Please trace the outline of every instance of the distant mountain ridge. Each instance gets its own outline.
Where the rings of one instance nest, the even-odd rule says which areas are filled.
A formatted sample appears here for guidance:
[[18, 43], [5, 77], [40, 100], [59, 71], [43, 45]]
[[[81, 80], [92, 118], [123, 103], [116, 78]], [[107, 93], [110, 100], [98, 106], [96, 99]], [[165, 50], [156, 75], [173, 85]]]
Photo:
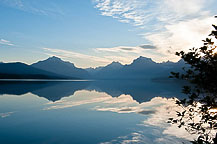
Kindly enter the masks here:
[[136, 59], [130, 64], [124, 65], [118, 62], [113, 62], [103, 67], [91, 68], [84, 69], [78, 68], [72, 63], [64, 61], [57, 57], [53, 56], [48, 58], [48, 59], [37, 62], [31, 65], [27, 65], [23, 63], [0, 63], [0, 79], [5, 78], [28, 78], [26, 79], [33, 78], [37, 78], [44, 79], [48, 78], [50, 79], [55, 78], [60, 79], [58, 78], [65, 79], [141, 79], [164, 78], [168, 78], [171, 71], [181, 71], [181, 68], [185, 65], [184, 61], [180, 60], [180, 61], [176, 63], [171, 62], [155, 63], [152, 59], [144, 57], [140, 57]]
[[54, 73], [68, 77], [72, 77], [81, 78], [86, 79], [84, 78], [89, 78], [89, 73], [85, 70], [80, 68], [74, 67], [76, 66], [72, 63], [64, 61], [57, 57], [54, 56], [42, 61], [40, 61], [31, 65], [32, 67], [44, 70], [50, 72]]
[[123, 65], [121, 63], [117, 62], [113, 62], [107, 66], [94, 69], [88, 70], [93, 79], [141, 79], [160, 78], [168, 78], [168, 75], [169, 77], [171, 71], [181, 71], [181, 68], [185, 65], [183, 61], [180, 61], [176, 63], [170, 62], [157, 63], [155, 62], [150, 58], [148, 58], [140, 56], [140, 57], [134, 60], [133, 61], [131, 64]]
[[60, 75], [35, 68], [23, 63], [17, 62], [15, 63], [0, 63], [0, 79], [59, 79], [68, 78], [66, 77], [62, 77], [64, 76]]

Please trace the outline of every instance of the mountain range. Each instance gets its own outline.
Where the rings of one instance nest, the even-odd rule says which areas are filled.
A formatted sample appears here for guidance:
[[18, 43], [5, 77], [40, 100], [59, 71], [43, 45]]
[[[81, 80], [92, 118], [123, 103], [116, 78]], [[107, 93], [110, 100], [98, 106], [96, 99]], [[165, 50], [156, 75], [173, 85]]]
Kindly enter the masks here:
[[140, 57], [136, 59], [130, 64], [126, 65], [122, 65], [121, 63], [117, 62], [113, 62], [110, 64], [104, 67], [99, 67], [94, 69], [90, 68], [86, 69], [89, 73], [93, 79], [140, 79], [159, 78], [168, 78], [168, 75], [169, 77], [171, 71], [181, 71], [181, 69], [185, 64], [183, 63], [185, 62], [181, 60], [176, 63], [170, 62], [157, 63], [153, 61], [152, 60], [152, 59], [144, 57]]
[[184, 62], [181, 60], [176, 63], [171, 62], [155, 63], [152, 59], [144, 57], [140, 57], [134, 60], [131, 64], [123, 65], [118, 62], [113, 62], [103, 67], [91, 68], [84, 69], [78, 68], [72, 63], [64, 61], [57, 57], [53, 56], [45, 60], [37, 62], [31, 65], [24, 64], [19, 62], [13, 63], [0, 63], [0, 79], [140, 79], [167, 78], [170, 74], [171, 71], [181, 71], [181, 69], [184, 65]]

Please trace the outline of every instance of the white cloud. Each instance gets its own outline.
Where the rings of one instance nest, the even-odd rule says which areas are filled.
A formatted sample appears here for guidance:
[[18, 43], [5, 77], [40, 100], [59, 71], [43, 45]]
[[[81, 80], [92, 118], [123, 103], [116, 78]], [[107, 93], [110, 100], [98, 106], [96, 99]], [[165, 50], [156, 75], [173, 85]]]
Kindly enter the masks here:
[[70, 59], [70, 58], [79, 60], [81, 61], [79, 62], [84, 61], [87, 63], [84, 65], [89, 65], [85, 67], [88, 67], [93, 66], [94, 68], [95, 64], [107, 64], [111, 62], [112, 61], [106, 58], [95, 56], [93, 56], [89, 55], [76, 52], [65, 50], [59, 49], [47, 48], [43, 48], [43, 51], [44, 49], [46, 55], [52, 56], [56, 56], [61, 58]]
[[145, 44], [144, 45], [132, 47], [133, 46], [121, 46], [110, 48], [97, 48], [94, 50], [98, 51], [113, 52], [117, 52], [130, 53], [134, 53], [138, 54], [142, 52], [146, 49], [154, 49], [155, 47], [151, 45]]
[[[154, 49], [154, 53], [143, 53], [149, 55], [156, 61], [161, 61], [170, 60], [177, 61], [179, 58], [174, 55], [175, 51], [186, 50], [193, 47], [197, 47], [201, 42], [210, 32], [212, 24], [217, 22], [212, 16], [217, 13], [215, 6], [217, 2], [213, 0], [157, 0], [153, 1], [143, 0], [95, 0], [96, 4], [96, 8], [100, 11], [102, 15], [106, 16], [110, 16], [114, 18], [119, 20], [120, 22], [129, 23], [141, 29], [139, 35], [143, 35], [144, 39], [152, 44], [158, 48]], [[114, 52], [114, 49], [109, 50]]]
[[195, 19], [183, 21], [179, 22], [175, 24], [167, 25], [165, 27], [166, 30], [161, 32], [150, 34], [145, 36], [145, 38], [149, 40], [150, 42], [154, 43], [157, 48], [157, 52], [158, 52], [165, 55], [165, 56], [170, 58], [170, 60], [178, 60], [178, 57], [174, 57], [175, 52], [183, 50], [187, 51], [188, 50], [193, 47], [199, 47], [203, 45], [202, 40], [206, 38], [210, 33], [212, 29], [212, 25], [213, 23], [217, 23], [217, 19], [213, 18], [205, 18], [203, 19]]
[[15, 45], [9, 41], [4, 39], [0, 39], [0, 45], [4, 45], [13, 46]]
[[[101, 11], [101, 15], [108, 16], [112, 16], [112, 17], [117, 19], [122, 22], [127, 23], [131, 23], [131, 22], [135, 25], [143, 25], [145, 22], [144, 18], [148, 16], [145, 15], [141, 13], [143, 12], [140, 13], [138, 8], [141, 7], [146, 6], [146, 4], [144, 3], [142, 3], [136, 0], [130, 0], [132, 1], [126, 0], [96, 0], [96, 5], [95, 7], [99, 9]], [[137, 9], [138, 9], [138, 11], [134, 11]]]
[[175, 0], [166, 0], [164, 1], [164, 5], [166, 5], [169, 9], [171, 11], [178, 15], [186, 16], [190, 15], [194, 15], [200, 13], [202, 8], [206, 6], [207, 3], [211, 2], [210, 0], [206, 1], [208, 0], [177, 0], [179, 1]]
[[122, 63], [123, 64], [128, 64], [132, 63], [133, 60], [138, 57], [138, 55], [149, 57], [153, 56], [151, 55], [147, 52], [155, 48], [154, 46], [148, 44], [144, 44], [144, 45], [134, 47], [124, 46], [109, 48], [98, 48], [94, 49], [94, 52], [100, 56], [95, 56], [87, 54], [84, 54], [76, 52], [66, 50], [49, 48], [43, 48], [45, 54], [49, 56], [56, 56], [64, 59], [69, 60], [73, 62], [76, 62], [76, 64], [79, 64], [79, 67], [96, 67], [100, 65], [106, 65], [114, 61], [118, 61]]
[[133, 60], [134, 59], [137, 57], [134, 57], [128, 54], [121, 54], [119, 53], [120, 56], [118, 56], [109, 52], [110, 53], [105, 52], [101, 52], [102, 55], [106, 54], [105, 55], [104, 57], [108, 59], [112, 62], [113, 61], [117, 61], [123, 64], [130, 64]]
[[98, 57], [88, 55], [75, 52], [71, 51], [64, 50], [60, 49], [43, 48], [44, 50], [55, 53], [60, 54], [60, 56], [65, 57], [72, 57], [90, 59], [96, 61], [104, 62], [108, 62], [108, 60]]
[[156, 47], [152, 45], [148, 44], [141, 44], [143, 45], [135, 46], [120, 46], [108, 48], [97, 48], [93, 49], [98, 53], [105, 58], [106, 58], [112, 61], [118, 61], [122, 63], [123, 64], [128, 64], [132, 63], [132, 61], [140, 56], [150, 57], [155, 58], [155, 55], [153, 55], [153, 50], [157, 48]]
[[[0, 0], [0, 5], [1, 3], [10, 7], [13, 8], [23, 11], [35, 14], [50, 16], [53, 15], [62, 15], [64, 14], [63, 10], [59, 8], [60, 7], [51, 1], [49, 1], [47, 2], [42, 4], [41, 2], [25, 0]], [[46, 8], [45, 6], [46, 4]]]
[[[212, 0], [179, 0], [158, 0], [154, 1], [142, 0], [95, 0], [96, 4], [96, 8], [100, 10], [102, 15], [109, 16], [111, 16], [121, 21], [132, 23], [133, 25], [138, 26], [144, 27], [146, 23], [151, 23], [152, 21], [161, 22], [167, 22], [171, 23], [171, 21], [183, 20], [184, 19], [190, 17], [195, 17], [206, 14], [208, 12], [204, 10], [212, 1]], [[155, 24], [159, 25], [159, 22]]]

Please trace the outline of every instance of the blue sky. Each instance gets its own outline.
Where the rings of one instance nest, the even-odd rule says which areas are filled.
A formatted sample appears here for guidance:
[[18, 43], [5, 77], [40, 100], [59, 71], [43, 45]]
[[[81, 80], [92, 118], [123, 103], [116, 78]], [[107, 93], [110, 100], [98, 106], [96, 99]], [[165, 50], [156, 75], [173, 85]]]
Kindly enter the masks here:
[[210, 25], [217, 22], [213, 17], [217, 12], [216, 6], [217, 1], [213, 0], [158, 0], [154, 1], [144, 0], [68, 0], [61, 1], [57, 0], [0, 0], [0, 28], [0, 61], [8, 62], [19, 61], [30, 64], [53, 55], [60, 57], [65, 60], [72, 62], [79, 67], [94, 67], [108, 64], [113, 61], [119, 61], [124, 64], [130, 63], [134, 59], [142, 55], [143, 56], [149, 57], [158, 62], [170, 60], [177, 61], [178, 57], [174, 56], [175, 51], [186, 50], [194, 46], [200, 46], [201, 40], [207, 36], [212, 28]]

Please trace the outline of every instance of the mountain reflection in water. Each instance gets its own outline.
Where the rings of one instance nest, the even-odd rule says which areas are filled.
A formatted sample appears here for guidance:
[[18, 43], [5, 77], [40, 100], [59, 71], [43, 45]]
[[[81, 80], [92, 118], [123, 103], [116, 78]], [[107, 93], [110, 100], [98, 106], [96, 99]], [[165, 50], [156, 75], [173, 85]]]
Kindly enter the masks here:
[[54, 102], [59, 100], [64, 97], [72, 96], [76, 91], [82, 90], [86, 90], [90, 91], [94, 90], [98, 92], [104, 92], [109, 95], [113, 97], [117, 97], [123, 94], [132, 96], [131, 97], [135, 100], [140, 103], [147, 101], [149, 101], [154, 97], [159, 96], [168, 98], [175, 97], [179, 98], [185, 96], [179, 92], [181, 92], [181, 88], [180, 83], [176, 83], [173, 81], [153, 81], [149, 80], [145, 81], [143, 80], [139, 81], [125, 80], [108, 80], [104, 81], [0, 81], [0, 95], [7, 94], [18, 95], [22, 95], [30, 92], [40, 97], [43, 97], [49, 100]]
[[179, 129], [175, 126], [166, 123], [168, 117], [176, 115], [178, 108], [172, 99], [166, 99], [176, 97], [180, 98], [184, 96], [181, 93], [181, 84], [171, 81], [153, 81], [149, 80], [145, 81], [115, 80], [109, 80], [105, 81], [65, 81], [61, 82], [57, 81], [5, 81], [0, 82], [0, 143], [33, 143], [37, 144], [44, 143], [50, 144], [57, 143], [73, 143], [78, 144], [87, 143], [91, 144], [100, 143], [154, 143], [158, 144], [165, 143], [188, 143], [189, 140], [192, 140], [192, 136], [188, 135], [183, 129]]

